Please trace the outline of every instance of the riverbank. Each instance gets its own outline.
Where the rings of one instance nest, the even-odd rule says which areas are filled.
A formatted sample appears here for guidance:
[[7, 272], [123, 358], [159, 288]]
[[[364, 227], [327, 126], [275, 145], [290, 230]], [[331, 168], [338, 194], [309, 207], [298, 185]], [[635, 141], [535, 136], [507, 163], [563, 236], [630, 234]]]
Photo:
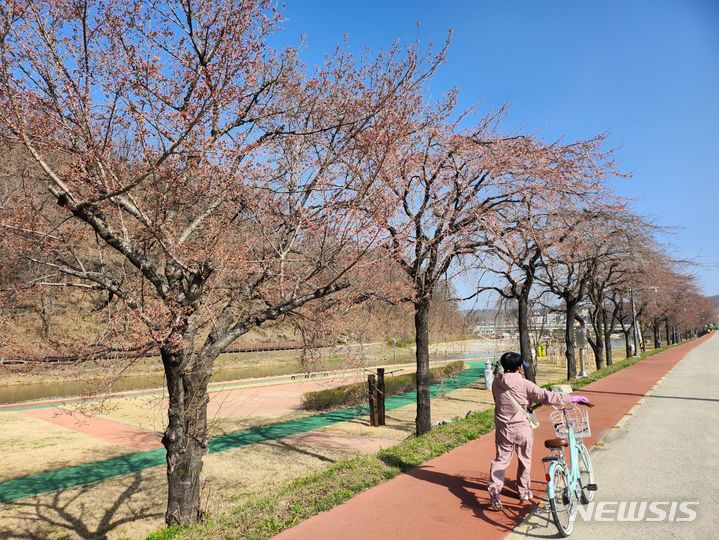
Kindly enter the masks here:
[[[203, 473], [203, 508], [214, 513], [265, 489], [277, 486], [351, 456], [369, 453], [394, 445], [412, 433], [414, 426], [414, 405], [411, 401], [387, 412], [387, 426], [370, 427], [365, 416], [342, 418], [325, 426], [313, 426], [312, 430], [295, 434], [282, 432], [279, 437], [206, 455]], [[164, 458], [156, 466], [91, 484], [26, 498], [0, 505], [0, 529], [47, 538], [61, 537], [80, 538], [107, 535], [111, 538], [140, 538], [159, 526], [165, 499]], [[3, 479], [8, 480], [93, 462], [114, 455], [123, 463], [136, 453], [82, 431], [83, 426], [67, 423], [63, 426], [33, 417], [24, 412], [0, 412], [0, 450], [4, 455]], [[331, 383], [310, 380], [285, 385], [213, 393], [210, 404], [212, 434], [224, 442], [223, 435], [238, 432], [257, 433], [261, 426], [278, 426], [297, 421], [310, 422], [313, 416], [299, 409], [304, 391]], [[158, 433], [163, 428], [166, 416], [164, 401], [159, 398], [120, 399], [99, 419], [126, 426], [134, 425], [138, 431]], [[489, 406], [490, 395], [477, 383], [455, 389], [447, 388], [432, 400], [436, 419], [443, 419], [466, 414], [467, 410]]]
[[[203, 472], [203, 508], [211, 513], [223, 511], [267, 489], [281, 486], [297, 478], [352, 456], [368, 454], [394, 445], [413, 433], [415, 410], [413, 401], [387, 412], [387, 426], [371, 427], [364, 415], [306, 432], [214, 453], [206, 456]], [[83, 538], [106, 535], [110, 538], [141, 538], [162, 523], [162, 510], [166, 496], [164, 466], [160, 465], [91, 484], [39, 495], [0, 505], [0, 529], [43, 538]], [[104, 414], [90, 418], [67, 416], [65, 409], [58, 409], [57, 416], [49, 415], [39, 418], [24, 412], [0, 412], [0, 450], [4, 456], [3, 479], [8, 480], [114, 457], [124, 460], [138, 451], [89, 433], [87, 427], [96, 418], [101, 421], [136, 429], [138, 433], [155, 434], [157, 446], [166, 421], [166, 403], [160, 395], [112, 400]], [[304, 380], [288, 384], [212, 392], [210, 405], [211, 433], [218, 436], [312, 417], [301, 409], [301, 395], [308, 390], [346, 383], [346, 378]], [[432, 400], [433, 420], [438, 421], [463, 416], [470, 410], [481, 410], [491, 406], [491, 396], [479, 381], [460, 388], [446, 388]], [[551, 368], [547, 375], [557, 379], [562, 369]]]
[[[63, 365], [54, 364], [0, 365], [0, 404], [74, 396], [93, 396], [112, 393], [160, 387], [164, 386], [164, 377], [159, 357], [146, 357], [133, 360], [121, 359], [112, 360], [98, 359]], [[316, 359], [310, 366], [300, 364], [300, 350], [288, 350], [222, 354], [216, 361], [212, 381], [216, 382], [287, 375], [298, 373], [320, 373], [337, 370], [410, 363], [414, 361], [414, 347], [392, 347], [384, 342], [365, 344], [352, 344], [320, 349]], [[435, 343], [431, 345], [431, 355], [438, 360], [467, 359], [497, 354], [516, 345], [512, 340], [489, 340], [485, 339]]]

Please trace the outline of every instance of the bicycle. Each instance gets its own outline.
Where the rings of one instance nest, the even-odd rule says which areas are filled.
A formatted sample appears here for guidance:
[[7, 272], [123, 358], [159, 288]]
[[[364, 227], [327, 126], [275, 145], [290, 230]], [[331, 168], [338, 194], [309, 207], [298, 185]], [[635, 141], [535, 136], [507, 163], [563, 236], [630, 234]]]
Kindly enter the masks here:
[[[556, 408], [549, 416], [557, 437], [544, 442], [545, 447], [551, 450], [551, 455], [541, 459], [544, 464], [549, 464], [545, 478], [547, 482], [547, 493], [552, 517], [562, 537], [568, 537], [572, 532], [578, 504], [587, 504], [593, 500], [597, 486], [594, 480], [594, 474], [588, 450], [581, 439], [591, 435], [588, 411], [573, 405], [569, 407]], [[565, 458], [564, 448], [569, 448], [569, 463]]]

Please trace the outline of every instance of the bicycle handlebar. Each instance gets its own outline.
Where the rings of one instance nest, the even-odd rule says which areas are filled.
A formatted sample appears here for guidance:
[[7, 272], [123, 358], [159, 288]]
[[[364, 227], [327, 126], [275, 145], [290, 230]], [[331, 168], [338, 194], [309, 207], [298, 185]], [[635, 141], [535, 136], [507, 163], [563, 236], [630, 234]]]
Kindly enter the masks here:
[[551, 406], [556, 410], [570, 410], [574, 408], [579, 405], [582, 405], [591, 408], [595, 406], [594, 404], [590, 402], [584, 403], [574, 403], [570, 402], [559, 406], [553, 405]]

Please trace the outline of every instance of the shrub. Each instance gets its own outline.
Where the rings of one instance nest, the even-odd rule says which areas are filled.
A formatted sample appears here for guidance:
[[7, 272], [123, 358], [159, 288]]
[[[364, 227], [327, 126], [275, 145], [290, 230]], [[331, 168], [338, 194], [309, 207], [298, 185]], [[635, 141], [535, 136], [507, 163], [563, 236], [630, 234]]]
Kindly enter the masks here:
[[[302, 400], [304, 409], [317, 411], [330, 409], [342, 406], [357, 406], [367, 401], [367, 382], [360, 382], [323, 390], [305, 393]], [[416, 386], [415, 373], [385, 377], [385, 395], [389, 396], [413, 390]], [[434, 383], [442, 381], [459, 373], [464, 369], [464, 361], [457, 361], [430, 369], [430, 382]]]

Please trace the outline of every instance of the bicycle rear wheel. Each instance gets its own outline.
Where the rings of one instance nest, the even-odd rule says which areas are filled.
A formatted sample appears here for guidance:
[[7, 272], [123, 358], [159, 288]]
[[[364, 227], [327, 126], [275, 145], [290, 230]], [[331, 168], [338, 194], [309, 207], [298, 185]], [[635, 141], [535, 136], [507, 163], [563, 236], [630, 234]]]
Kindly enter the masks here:
[[549, 499], [552, 516], [559, 533], [563, 537], [567, 537], [572, 533], [577, 506], [576, 494], [574, 489], [570, 489], [569, 482], [569, 474], [565, 464], [559, 462], [553, 469], [550, 480], [553, 487], [554, 496]]
[[595, 484], [594, 474], [590, 456], [588, 450], [583, 443], [579, 445], [578, 459], [578, 463], [580, 475], [579, 478], [581, 489], [581, 495], [580, 499], [582, 504], [587, 504], [593, 500], [595, 492], [587, 489], [587, 486], [591, 484]]

